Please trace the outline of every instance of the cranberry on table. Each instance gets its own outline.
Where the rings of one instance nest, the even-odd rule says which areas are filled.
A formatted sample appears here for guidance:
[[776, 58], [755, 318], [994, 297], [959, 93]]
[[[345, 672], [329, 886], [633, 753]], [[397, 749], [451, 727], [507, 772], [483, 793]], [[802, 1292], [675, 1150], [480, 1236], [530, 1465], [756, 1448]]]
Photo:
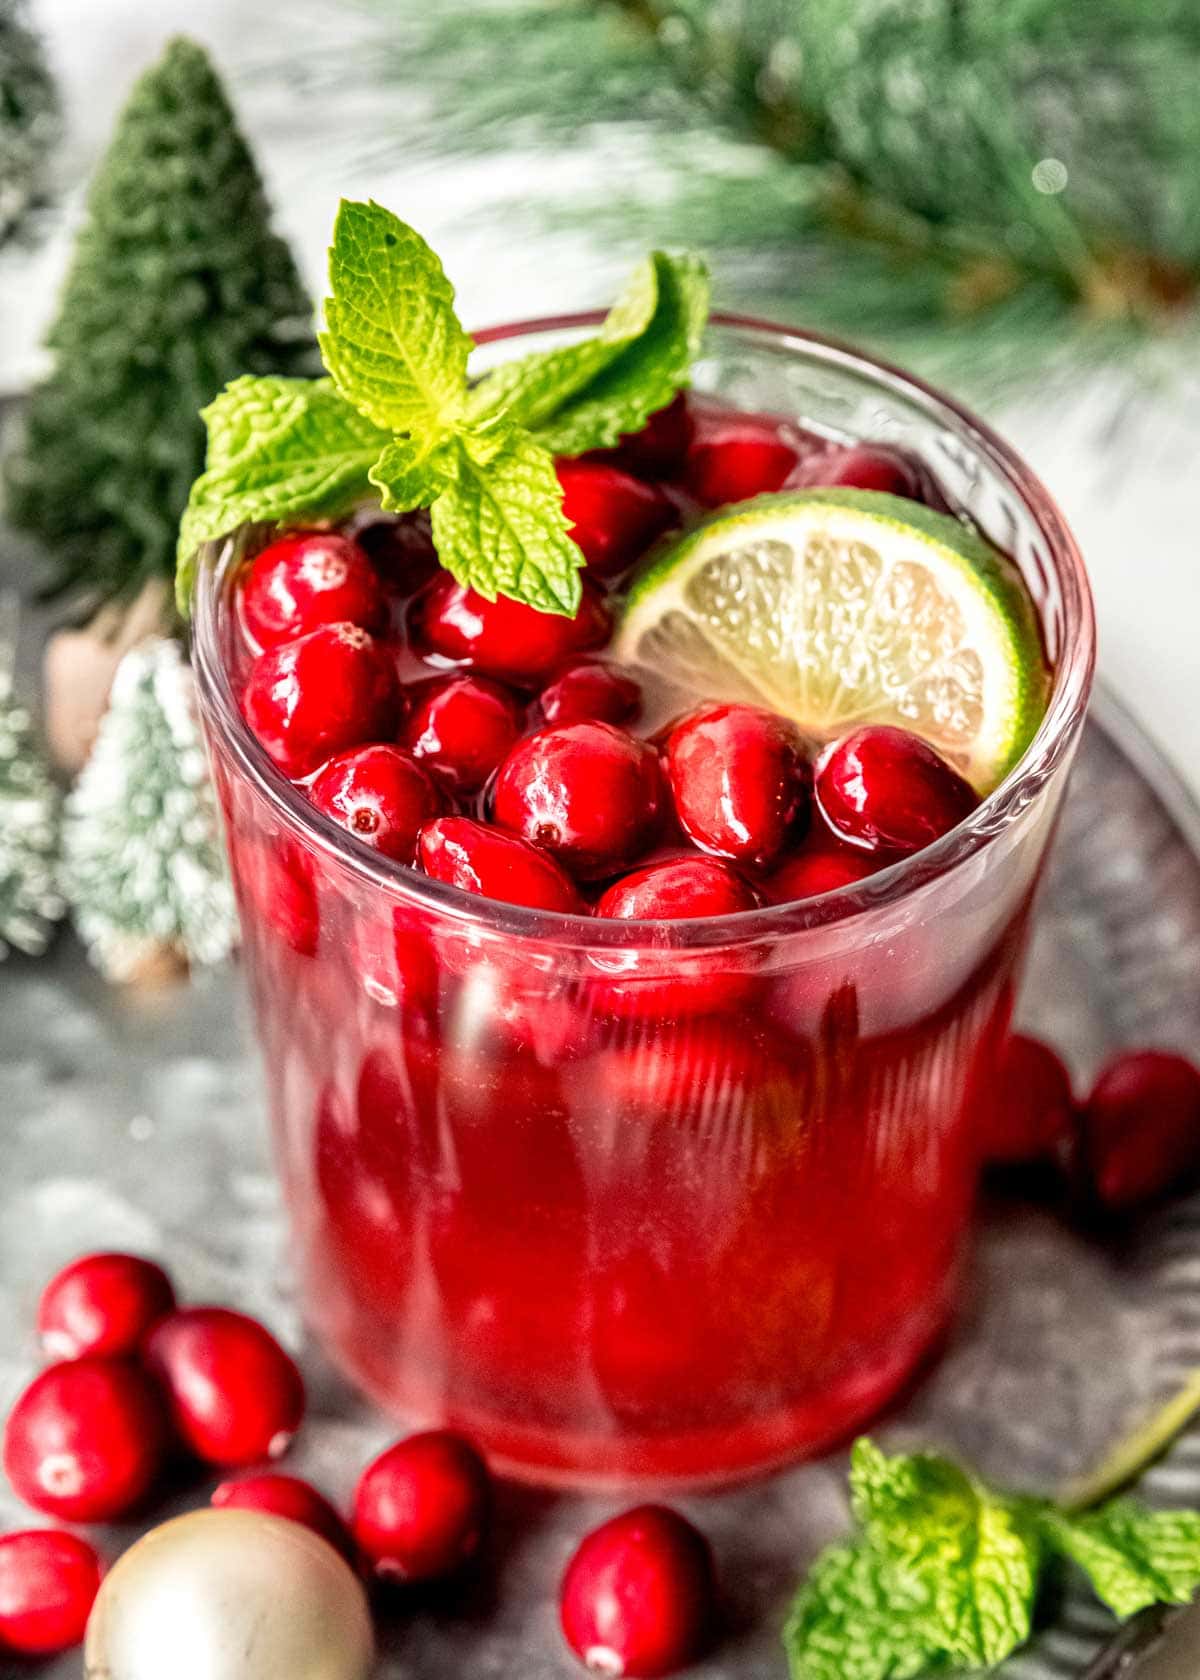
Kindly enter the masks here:
[[547, 726], [519, 743], [499, 769], [494, 796], [494, 819], [503, 827], [548, 850], [575, 871], [584, 874], [605, 874], [636, 858], [654, 838], [665, 798], [657, 753], [652, 746], [607, 723], [584, 721]]
[[858, 883], [876, 873], [881, 866], [879, 859], [829, 841], [808, 845], [781, 863], [763, 885], [764, 894], [773, 904], [784, 904], [815, 897]]
[[581, 662], [569, 666], [541, 691], [540, 704], [546, 723], [553, 724], [591, 720], [620, 725], [630, 721], [637, 716], [641, 706], [641, 690], [639, 684], [616, 667], [598, 662]]
[[754, 889], [728, 864], [715, 858], [687, 855], [652, 863], [625, 876], [608, 887], [596, 905], [596, 916], [625, 919], [677, 919], [728, 915], [757, 908], [760, 900]]
[[276, 1458], [286, 1452], [301, 1423], [305, 1402], [303, 1382], [293, 1361], [261, 1323], [223, 1307], [182, 1308], [159, 1323], [146, 1342], [145, 1358], [168, 1398], [176, 1430], [185, 1446], [202, 1462], [234, 1467]]
[[123, 1360], [87, 1356], [46, 1368], [22, 1393], [9, 1415], [4, 1438], [4, 1468], [15, 1491], [26, 1503], [48, 1514], [72, 1522], [107, 1522], [126, 1516], [141, 1504], [157, 1482], [168, 1448], [171, 1431], [161, 1397], [143, 1370]]
[[1119, 1054], [1102, 1071], [1080, 1115], [1082, 1163], [1092, 1197], [1108, 1212], [1125, 1213], [1194, 1178], [1200, 1170], [1200, 1068], [1179, 1054], [1156, 1050], [1144, 1050]]
[[419, 863], [428, 876], [472, 893], [506, 903], [564, 913], [585, 914], [585, 906], [570, 878], [548, 854], [520, 838], [469, 818], [442, 817], [426, 825], [419, 838], [418, 851]]
[[331, 759], [313, 782], [309, 795], [314, 806], [364, 844], [386, 856], [406, 864], [414, 862], [417, 836], [422, 825], [442, 810], [442, 798], [426, 771], [406, 752], [394, 746], [382, 744], [353, 749]]
[[980, 1148], [985, 1162], [1008, 1166], [1057, 1162], [1070, 1147], [1075, 1125], [1076, 1112], [1070, 1076], [1062, 1060], [1050, 1046], [1025, 1034], [1015, 1033], [1007, 1039], [988, 1101], [982, 1113], [983, 1135]]
[[93, 1547], [76, 1535], [57, 1530], [43, 1529], [16, 1532], [0, 1537], [0, 1650], [28, 1657], [43, 1657], [61, 1653], [81, 1643], [103, 1573], [101, 1561]]
[[815, 790], [817, 806], [831, 830], [847, 844], [899, 857], [915, 853], [942, 837], [975, 810], [980, 800], [972, 787], [926, 741], [900, 728], [880, 725], [858, 728], [824, 752], [816, 767]]
[[843, 487], [883, 492], [911, 499], [919, 497], [919, 487], [913, 470], [903, 458], [886, 450], [860, 446], [831, 446], [804, 458], [788, 480], [789, 487]]
[[262, 649], [272, 647], [325, 625], [348, 621], [372, 632], [384, 629], [389, 613], [384, 590], [366, 553], [350, 538], [331, 532], [312, 532], [282, 536], [259, 553], [249, 564], [241, 576], [241, 606], [247, 629]]
[[454, 1574], [478, 1554], [487, 1530], [491, 1503], [490, 1477], [485, 1462], [469, 1441], [449, 1430], [437, 1430], [414, 1435], [393, 1445], [366, 1467], [354, 1494], [352, 1524], [354, 1536], [372, 1574], [377, 1578], [405, 1582], [427, 1581]]
[[567, 657], [602, 645], [609, 638], [612, 617], [601, 593], [586, 577], [583, 581], [581, 603], [574, 617], [540, 611], [500, 594], [493, 602], [455, 580], [443, 571], [415, 599], [409, 623], [414, 645], [425, 652], [468, 663], [480, 673], [533, 688]]
[[703, 850], [760, 868], [771, 866], [808, 812], [809, 774], [802, 736], [790, 721], [763, 708], [742, 704], [705, 706], [674, 727], [666, 740], [666, 767], [677, 816], [685, 833]]
[[555, 469], [563, 492], [562, 511], [571, 528], [569, 534], [585, 556], [589, 570], [599, 577], [611, 577], [627, 569], [657, 538], [679, 521], [676, 507], [661, 490], [607, 464], [588, 460], [559, 460]]
[[639, 431], [623, 435], [615, 451], [596, 452], [606, 457], [610, 456], [630, 471], [640, 476], [666, 478], [673, 476], [681, 467], [693, 435], [693, 421], [687, 393], [681, 390], [671, 402], [651, 415]]
[[406, 689], [409, 710], [400, 737], [414, 757], [457, 793], [470, 794], [480, 790], [518, 739], [523, 723], [524, 706], [511, 691], [491, 679], [464, 673], [431, 679]]
[[326, 626], [260, 654], [251, 667], [242, 700], [247, 723], [278, 767], [289, 777], [302, 779], [339, 751], [392, 736], [399, 711], [399, 689], [393, 657], [385, 645], [352, 623]]
[[696, 1528], [671, 1508], [645, 1504], [612, 1519], [586, 1536], [567, 1568], [560, 1591], [560, 1621], [569, 1647], [586, 1667], [604, 1675], [652, 1679], [676, 1673], [703, 1654], [711, 1640], [715, 1622], [717, 1585], [711, 1548]]
[[222, 1483], [212, 1492], [211, 1503], [213, 1507], [257, 1511], [284, 1518], [308, 1528], [330, 1543], [349, 1562], [354, 1563], [356, 1554], [354, 1542], [347, 1526], [331, 1503], [309, 1483], [297, 1477], [275, 1473], [265, 1473]]
[[695, 433], [684, 465], [683, 482], [688, 492], [705, 507], [719, 507], [780, 489], [801, 460], [798, 450], [769, 418], [749, 416], [713, 409], [697, 413]]
[[119, 1357], [136, 1354], [148, 1329], [175, 1306], [175, 1293], [167, 1273], [155, 1263], [135, 1255], [120, 1253], [97, 1253], [81, 1257], [56, 1274], [43, 1291], [37, 1312], [37, 1328], [42, 1347], [54, 1360], [68, 1360], [91, 1354]]

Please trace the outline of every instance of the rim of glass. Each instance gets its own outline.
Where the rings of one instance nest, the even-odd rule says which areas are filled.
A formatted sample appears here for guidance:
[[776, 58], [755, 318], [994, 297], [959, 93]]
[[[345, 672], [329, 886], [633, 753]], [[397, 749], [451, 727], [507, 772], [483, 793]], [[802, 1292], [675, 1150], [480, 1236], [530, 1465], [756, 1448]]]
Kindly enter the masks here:
[[[227, 572], [237, 545], [230, 539], [211, 545], [204, 564], [198, 566], [193, 615], [193, 648], [198, 687], [208, 721], [239, 768], [297, 839], [334, 859], [353, 874], [404, 899], [493, 932], [595, 948], [646, 946], [649, 931], [660, 950], [750, 943], [767, 935], [829, 927], [866, 911], [892, 905], [967, 861], [1000, 838], [1043, 788], [1069, 754], [1086, 711], [1095, 665], [1095, 620], [1090, 585], [1077, 544], [1056, 502], [1020, 456], [970, 411], [918, 377], [834, 338], [735, 313], [715, 312], [708, 328], [772, 344], [815, 362], [865, 376], [916, 403], [932, 418], [951, 425], [1012, 486], [1028, 509], [1047, 545], [1051, 569], [1062, 593], [1063, 644], [1046, 713], [1025, 754], [1000, 785], [963, 822], [932, 845], [862, 881], [804, 900], [726, 915], [675, 921], [596, 918], [510, 905], [468, 893], [358, 846], [279, 772], [242, 719], [220, 651], [219, 622]], [[591, 328], [605, 318], [598, 308], [495, 325], [472, 335], [477, 345]]]

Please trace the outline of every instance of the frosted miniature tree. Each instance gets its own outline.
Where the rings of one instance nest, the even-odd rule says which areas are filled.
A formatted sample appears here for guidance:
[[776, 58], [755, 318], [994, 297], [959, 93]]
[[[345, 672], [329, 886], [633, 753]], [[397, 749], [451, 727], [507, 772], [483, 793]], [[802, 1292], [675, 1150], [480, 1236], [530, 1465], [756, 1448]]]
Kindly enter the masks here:
[[58, 98], [38, 37], [28, 24], [26, 0], [0, 0], [0, 248], [23, 232], [30, 212], [44, 202], [48, 159], [60, 128]]
[[92, 754], [66, 805], [63, 844], [63, 886], [77, 928], [95, 964], [112, 980], [129, 979], [164, 950], [192, 964], [213, 964], [227, 956], [235, 944], [237, 923], [218, 810], [196, 717], [191, 673], [175, 641], [157, 638], [137, 647], [122, 660]]
[[13, 695], [11, 674], [15, 612], [0, 598], [0, 958], [14, 948], [35, 956], [45, 950], [55, 923], [65, 910], [58, 888], [58, 858], [61, 806], [60, 794], [41, 757], [31, 718]]

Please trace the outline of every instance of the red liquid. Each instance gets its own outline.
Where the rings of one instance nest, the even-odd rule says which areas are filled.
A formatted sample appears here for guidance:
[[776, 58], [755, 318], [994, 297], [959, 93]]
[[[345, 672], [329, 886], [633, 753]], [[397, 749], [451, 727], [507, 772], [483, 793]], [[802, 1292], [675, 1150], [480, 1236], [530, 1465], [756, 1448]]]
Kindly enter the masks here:
[[[326, 856], [280, 835], [277, 815], [218, 755], [251, 978], [270, 1084], [276, 1137], [313, 1321], [348, 1371], [390, 1411], [467, 1430], [503, 1468], [542, 1480], [723, 1479], [814, 1451], [855, 1429], [899, 1387], [939, 1336], [953, 1305], [978, 1165], [971, 1090], [989, 1077], [1004, 1035], [1039, 847], [1028, 845], [991, 880], [935, 884], [905, 912], [717, 951], [600, 953], [464, 926], [440, 910], [394, 901]], [[648, 734], [681, 708], [679, 695], [649, 694], [636, 731]], [[247, 658], [233, 614], [226, 616], [226, 653], [237, 675]]]

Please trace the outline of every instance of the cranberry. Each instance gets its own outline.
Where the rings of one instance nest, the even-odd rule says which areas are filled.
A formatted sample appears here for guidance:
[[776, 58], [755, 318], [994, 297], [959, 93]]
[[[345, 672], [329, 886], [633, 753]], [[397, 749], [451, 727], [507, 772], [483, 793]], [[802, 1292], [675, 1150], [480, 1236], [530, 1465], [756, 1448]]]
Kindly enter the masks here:
[[585, 578], [580, 606], [574, 618], [543, 612], [502, 595], [490, 602], [443, 571], [432, 581], [415, 600], [410, 628], [414, 643], [425, 651], [453, 660], [469, 662], [480, 673], [532, 688], [567, 657], [604, 644], [611, 632], [611, 615], [597, 586]]
[[79, 1537], [66, 1532], [42, 1529], [11, 1533], [0, 1538], [0, 1648], [22, 1656], [43, 1657], [63, 1652], [81, 1643], [103, 1573], [101, 1561], [93, 1547]]
[[495, 788], [493, 813], [498, 824], [547, 849], [579, 873], [606, 874], [637, 857], [653, 839], [664, 797], [658, 759], [654, 748], [610, 724], [584, 721], [548, 726], [519, 743], [500, 768]]
[[697, 415], [696, 433], [687, 455], [684, 472], [684, 488], [705, 507], [718, 507], [780, 489], [796, 467], [800, 457], [797, 449], [788, 439], [782, 425], [766, 417], [749, 416], [711, 408]]
[[919, 497], [919, 488], [913, 471], [902, 458], [883, 449], [860, 446], [831, 446], [806, 457], [788, 479], [788, 486], [819, 487], [844, 487], [883, 492], [911, 499]]
[[663, 1506], [643, 1505], [609, 1520], [586, 1537], [573, 1557], [563, 1578], [560, 1596], [561, 1623], [568, 1644], [586, 1667], [607, 1676], [652, 1677], [668, 1675], [690, 1664], [706, 1650], [713, 1629], [717, 1589], [713, 1556], [705, 1537], [679, 1514]]
[[256, 922], [266, 925], [300, 956], [313, 956], [319, 943], [320, 922], [314, 866], [311, 857], [294, 842], [279, 837], [260, 839], [234, 835], [231, 840], [235, 882]]
[[119, 1357], [136, 1354], [147, 1331], [176, 1304], [171, 1281], [161, 1267], [138, 1256], [120, 1253], [97, 1253], [78, 1259], [58, 1273], [45, 1288], [38, 1307], [37, 1326], [43, 1349], [55, 1360], [68, 1360], [91, 1354]]
[[981, 1147], [984, 1160], [993, 1164], [1012, 1165], [1057, 1161], [1069, 1147], [1075, 1125], [1075, 1107], [1069, 1073], [1057, 1053], [1041, 1041], [1014, 1033], [1004, 1047], [1001, 1065], [982, 1111], [983, 1134]]
[[789, 721], [765, 709], [743, 704], [706, 706], [673, 728], [665, 745], [667, 773], [679, 822], [686, 834], [703, 849], [762, 869], [771, 866], [808, 808], [808, 771], [801, 734]]
[[674, 475], [682, 465], [693, 435], [693, 422], [687, 394], [681, 390], [671, 402], [651, 415], [639, 431], [623, 435], [617, 449], [611, 453], [613, 458], [630, 471], [641, 476], [664, 478]]
[[523, 707], [510, 691], [489, 679], [468, 674], [434, 678], [407, 690], [411, 708], [400, 736], [413, 755], [458, 794], [471, 794], [481, 789], [518, 739], [523, 723]]
[[675, 506], [662, 491], [605, 463], [582, 460], [561, 460], [555, 466], [563, 494], [563, 512], [571, 528], [570, 536], [583, 552], [590, 572], [601, 577], [611, 577], [627, 569], [659, 536], [679, 520]]
[[1192, 1179], [1200, 1166], [1200, 1069], [1178, 1054], [1154, 1050], [1118, 1054], [1102, 1071], [1080, 1115], [1083, 1163], [1093, 1196], [1104, 1210], [1120, 1214], [1154, 1199], [1180, 1183]]
[[572, 882], [553, 859], [533, 845], [474, 820], [460, 817], [444, 817], [427, 824], [421, 833], [418, 846], [419, 861], [426, 874], [463, 890], [503, 902], [565, 913], [584, 913], [584, 906]]
[[631, 873], [612, 884], [597, 902], [596, 914], [601, 917], [628, 919], [678, 919], [727, 915], [757, 908], [759, 901], [755, 891], [727, 863], [711, 858], [690, 855], [659, 861]]
[[4, 1436], [4, 1466], [15, 1492], [34, 1508], [70, 1522], [101, 1522], [119, 1519], [138, 1506], [152, 1488], [163, 1465], [169, 1438], [167, 1417], [152, 1383], [140, 1369], [125, 1361], [90, 1356], [48, 1367], [24, 1391], [10, 1413]]
[[865, 854], [831, 843], [807, 847], [784, 861], [765, 883], [764, 892], [772, 903], [782, 904], [819, 896], [862, 881], [877, 872], [879, 861]]
[[250, 727], [278, 767], [292, 778], [305, 777], [338, 751], [392, 735], [399, 708], [399, 693], [393, 661], [385, 646], [356, 625], [341, 623], [321, 628], [259, 655], [252, 665], [243, 696], [243, 710]]
[[823, 755], [816, 770], [815, 789], [818, 807], [832, 831], [847, 844], [900, 856], [917, 852], [951, 830], [977, 807], [980, 800], [970, 785], [922, 739], [902, 729], [888, 726], [865, 726], [844, 737]]
[[353, 1565], [356, 1558], [355, 1545], [346, 1525], [331, 1503], [305, 1480], [283, 1474], [265, 1473], [233, 1481], [222, 1482], [213, 1492], [211, 1502], [214, 1507], [260, 1511], [296, 1522], [321, 1536]]
[[469, 1442], [448, 1430], [437, 1430], [414, 1435], [391, 1446], [365, 1469], [354, 1494], [352, 1523], [355, 1537], [372, 1573], [378, 1578], [412, 1582], [429, 1580], [454, 1573], [477, 1555], [486, 1532], [490, 1507], [490, 1480], [484, 1461]]
[[199, 1460], [232, 1468], [283, 1455], [301, 1424], [305, 1400], [302, 1380], [295, 1364], [265, 1328], [250, 1317], [223, 1308], [203, 1306], [178, 1310], [153, 1329], [145, 1346], [146, 1362], [165, 1388], [180, 1438]]
[[261, 648], [270, 648], [326, 625], [347, 621], [371, 632], [386, 628], [388, 613], [383, 589], [366, 554], [354, 541], [332, 532], [313, 532], [283, 536], [261, 551], [248, 566], [241, 581], [241, 605], [247, 629]]
[[639, 712], [641, 704], [641, 689], [635, 681], [610, 664], [580, 662], [567, 667], [541, 692], [540, 703], [546, 723], [555, 724], [590, 720], [619, 725], [631, 721]]
[[312, 784], [309, 795], [314, 805], [365, 845], [407, 865], [414, 861], [417, 835], [422, 825], [440, 812], [443, 803], [431, 779], [408, 753], [387, 744], [352, 749], [331, 759]]
[[439, 563], [431, 532], [428, 512], [421, 511], [398, 518], [380, 517], [354, 531], [355, 539], [393, 589], [404, 595], [411, 595], [437, 572]]

